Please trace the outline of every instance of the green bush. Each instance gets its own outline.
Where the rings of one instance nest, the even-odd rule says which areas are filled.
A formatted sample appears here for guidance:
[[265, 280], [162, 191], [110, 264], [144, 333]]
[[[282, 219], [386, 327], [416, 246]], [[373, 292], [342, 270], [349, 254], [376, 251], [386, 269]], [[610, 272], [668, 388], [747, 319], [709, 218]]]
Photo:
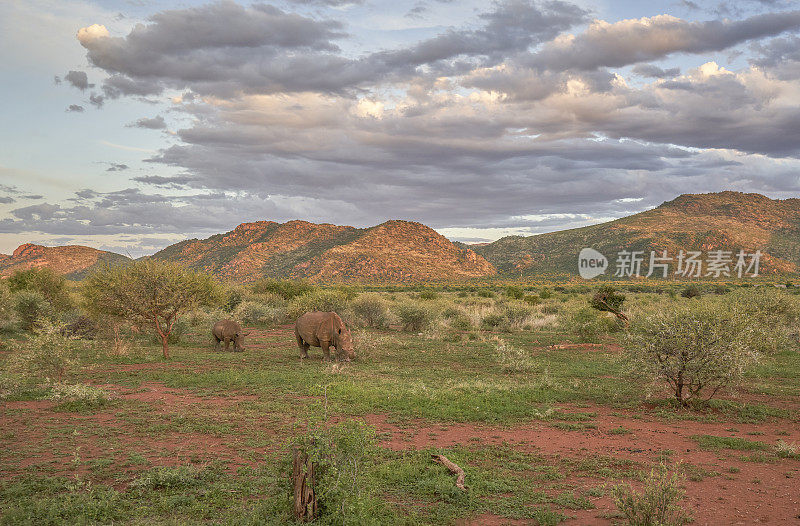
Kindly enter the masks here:
[[524, 291], [520, 287], [512, 286], [508, 286], [505, 290], [505, 294], [508, 298], [518, 300], [522, 300], [525, 295]]
[[734, 308], [752, 323], [751, 341], [753, 346], [763, 353], [773, 354], [785, 349], [797, 346], [797, 333], [800, 328], [800, 300], [793, 295], [779, 289], [763, 287], [744, 289], [733, 292], [718, 301], [729, 307]]
[[506, 320], [502, 314], [496, 313], [489, 313], [482, 318], [481, 323], [481, 327], [487, 330], [492, 330], [497, 328], [504, 324]]
[[597, 342], [599, 334], [603, 331], [603, 326], [601, 322], [601, 316], [599, 312], [589, 307], [585, 307], [573, 313], [569, 320], [570, 327], [579, 337], [582, 342]]
[[552, 295], [548, 289], [541, 289], [543, 290], [539, 293], [539, 297], [544, 300], [549, 299]]
[[41, 267], [18, 271], [11, 275], [7, 280], [8, 285], [11, 292], [35, 292], [42, 295], [56, 312], [68, 311], [74, 307], [68, 291], [66, 279], [48, 267]]
[[522, 298], [524, 302], [532, 306], [533, 306], [537, 305], [541, 303], [541, 298], [537, 295], [533, 294], [535, 295], [526, 295]]
[[286, 320], [286, 313], [285, 308], [267, 304], [257, 301], [248, 300], [242, 302], [236, 309], [233, 314], [234, 318], [241, 323], [247, 325], [263, 325], [280, 324]]
[[433, 300], [438, 298], [438, 293], [434, 291], [430, 290], [426, 290], [419, 293], [419, 298], [425, 300]]
[[310, 293], [316, 290], [315, 286], [307, 282], [299, 280], [284, 280], [264, 279], [256, 282], [251, 286], [253, 291], [258, 294], [270, 293], [279, 295], [287, 301], [299, 296]]
[[[360, 421], [350, 420], [331, 426], [315, 427], [294, 440], [290, 448], [292, 455], [287, 455], [284, 469], [291, 474], [292, 456], [295, 448], [305, 454], [314, 467], [315, 479], [314, 488], [317, 500], [318, 514], [315, 524], [334, 525], [378, 525], [384, 523], [384, 518], [390, 522], [395, 522], [386, 516], [391, 513], [385, 506], [382, 497], [371, 481], [372, 471], [375, 467], [374, 459], [380, 455], [377, 449], [374, 429]], [[287, 493], [291, 494], [291, 489], [287, 487]], [[287, 501], [287, 506], [294, 504]]]
[[12, 328], [14, 320], [15, 310], [15, 305], [14, 298], [7, 286], [0, 280], [0, 331], [9, 330]]
[[22, 343], [21, 350], [11, 355], [7, 363], [7, 371], [27, 380], [37, 381], [47, 381], [51, 380], [61, 382], [69, 369], [78, 363], [77, 352], [82, 347], [78, 340], [64, 334], [63, 326], [46, 321], [42, 321], [34, 327], [33, 335]]
[[235, 286], [227, 286], [222, 292], [222, 308], [229, 313], [232, 312], [245, 300], [246, 292], [243, 288]]
[[52, 317], [53, 311], [51, 304], [41, 293], [34, 291], [23, 290], [14, 294], [14, 309], [21, 322], [23, 329], [30, 330], [41, 319]]
[[318, 289], [295, 297], [289, 301], [287, 309], [287, 314], [290, 320], [294, 320], [306, 312], [318, 311], [329, 312], [335, 312], [342, 316], [347, 306], [347, 296], [344, 292], [334, 289]]
[[661, 464], [659, 468], [650, 471], [644, 482], [643, 491], [637, 491], [629, 484], [621, 484], [612, 488], [612, 497], [617, 508], [625, 517], [631, 526], [680, 526], [691, 522], [691, 518], [682, 508], [679, 503], [684, 497], [685, 492], [681, 487], [682, 478], [677, 470], [671, 474], [666, 466]]
[[389, 309], [388, 304], [379, 294], [371, 293], [369, 294], [362, 294], [353, 301], [351, 306], [355, 315], [363, 326], [377, 328], [383, 328], [388, 326], [389, 316]]
[[482, 289], [477, 292], [478, 297], [490, 298], [494, 298], [496, 294], [492, 291], [487, 289]]
[[503, 305], [502, 310], [502, 317], [511, 325], [518, 325], [525, 321], [531, 314], [531, 309], [527, 304], [519, 302], [508, 302]]
[[694, 302], [675, 305], [659, 306], [659, 312], [635, 317], [630, 326], [625, 339], [625, 356], [628, 368], [632, 374], [655, 381], [664, 381], [669, 385], [677, 401], [682, 405], [688, 405], [690, 401], [704, 394], [710, 399], [722, 388], [736, 385], [748, 369], [757, 362], [759, 355], [758, 349], [757, 324], [741, 310], [722, 302], [701, 299]]
[[472, 329], [472, 323], [471, 319], [467, 316], [463, 314], [459, 314], [450, 318], [449, 325], [452, 329], [463, 331], [468, 331]]
[[699, 287], [695, 285], [690, 285], [686, 287], [681, 291], [681, 296], [685, 298], [697, 298], [702, 296], [702, 293]]
[[428, 328], [435, 319], [435, 313], [430, 307], [413, 301], [405, 301], [394, 306], [394, 311], [399, 320], [402, 325], [404, 330], [414, 332], [418, 332]]

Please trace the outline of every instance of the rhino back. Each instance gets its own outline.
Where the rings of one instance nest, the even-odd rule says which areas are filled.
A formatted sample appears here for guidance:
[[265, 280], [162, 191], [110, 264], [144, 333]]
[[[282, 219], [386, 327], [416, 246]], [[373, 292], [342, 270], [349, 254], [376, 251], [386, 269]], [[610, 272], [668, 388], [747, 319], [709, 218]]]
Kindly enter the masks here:
[[225, 338], [233, 338], [236, 334], [241, 332], [241, 328], [238, 323], [231, 320], [223, 320], [216, 323], [213, 327], [213, 332], [214, 336], [220, 339]]
[[305, 342], [316, 345], [321, 341], [326, 341], [330, 342], [332, 340], [333, 324], [338, 316], [332, 312], [316, 312], [307, 312], [299, 317], [295, 325], [296, 331]]

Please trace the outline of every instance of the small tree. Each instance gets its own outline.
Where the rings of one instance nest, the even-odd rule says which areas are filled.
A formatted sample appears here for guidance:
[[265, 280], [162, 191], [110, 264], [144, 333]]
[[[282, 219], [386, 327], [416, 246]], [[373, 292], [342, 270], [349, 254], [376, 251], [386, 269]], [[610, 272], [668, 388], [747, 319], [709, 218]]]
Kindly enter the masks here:
[[666, 381], [672, 390], [676, 400], [683, 406], [704, 393], [709, 400], [723, 387], [734, 385], [741, 380], [746, 369], [757, 361], [760, 354], [758, 350], [758, 329], [750, 318], [739, 309], [730, 307], [722, 303], [702, 300], [697, 302], [662, 308], [657, 314], [636, 317], [629, 328], [626, 340], [626, 359], [631, 373], [647, 378]]
[[169, 337], [179, 316], [192, 309], [217, 302], [218, 289], [211, 277], [206, 274], [192, 271], [176, 264], [151, 260], [144, 260], [125, 267], [106, 267], [88, 278], [83, 287], [82, 292], [88, 309], [97, 314], [114, 316], [139, 324], [151, 324], [161, 342], [164, 359], [169, 357]]
[[47, 320], [43, 320], [33, 328], [33, 335], [23, 343], [21, 351], [12, 355], [8, 363], [8, 371], [21, 376], [25, 379], [62, 381], [66, 372], [77, 363], [77, 352], [81, 344], [76, 338], [66, 335], [63, 325], [55, 324]]
[[23, 329], [30, 330], [40, 319], [49, 318], [52, 313], [51, 305], [41, 293], [33, 291], [23, 290], [14, 295], [14, 308], [20, 320]]
[[42, 295], [56, 311], [64, 311], [70, 309], [73, 305], [68, 291], [66, 279], [51, 269], [46, 267], [41, 267], [17, 271], [9, 277], [7, 281], [9, 288], [12, 292], [19, 292], [23, 291], [34, 292]]
[[604, 312], [611, 312], [620, 319], [627, 322], [628, 318], [622, 311], [622, 306], [625, 300], [625, 295], [618, 293], [612, 286], [603, 286], [594, 295], [589, 302], [592, 308]]

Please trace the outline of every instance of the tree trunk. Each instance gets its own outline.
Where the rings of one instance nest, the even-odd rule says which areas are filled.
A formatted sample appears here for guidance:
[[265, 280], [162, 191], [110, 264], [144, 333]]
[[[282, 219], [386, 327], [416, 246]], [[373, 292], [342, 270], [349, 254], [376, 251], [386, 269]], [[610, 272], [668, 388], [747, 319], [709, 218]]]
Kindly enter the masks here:
[[157, 316], [154, 319], [157, 332], [160, 338], [161, 338], [163, 358], [165, 359], [169, 359], [169, 355], [168, 342], [170, 332], [163, 330]]
[[296, 447], [293, 451], [293, 473], [294, 513], [295, 519], [305, 522], [309, 522], [315, 519], [317, 515], [317, 502], [315, 490], [315, 472], [313, 462], [309, 459], [307, 454]]

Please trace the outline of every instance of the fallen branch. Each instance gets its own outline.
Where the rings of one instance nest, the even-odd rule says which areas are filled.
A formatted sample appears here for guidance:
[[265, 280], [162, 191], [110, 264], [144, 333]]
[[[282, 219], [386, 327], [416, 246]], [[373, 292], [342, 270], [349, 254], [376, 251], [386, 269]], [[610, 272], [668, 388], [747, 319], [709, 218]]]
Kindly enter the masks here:
[[446, 467], [452, 474], [457, 475], [456, 482], [456, 486], [460, 489], [466, 491], [466, 487], [464, 484], [465, 474], [464, 470], [454, 463], [448, 459], [443, 455], [436, 455], [432, 455], [432, 459], [436, 462], [440, 463]]

